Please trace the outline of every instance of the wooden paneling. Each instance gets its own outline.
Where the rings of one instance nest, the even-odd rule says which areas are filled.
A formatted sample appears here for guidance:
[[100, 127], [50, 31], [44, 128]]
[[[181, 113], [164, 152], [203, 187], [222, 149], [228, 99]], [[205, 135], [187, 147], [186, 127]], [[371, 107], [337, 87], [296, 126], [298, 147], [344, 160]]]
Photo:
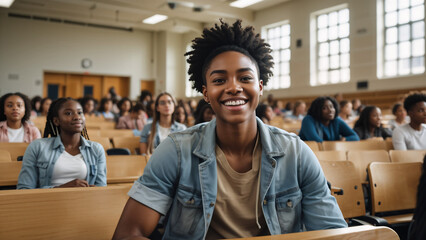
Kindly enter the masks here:
[[65, 74], [49, 73], [45, 73], [44, 75], [43, 92], [43, 96], [46, 97], [47, 97], [48, 91], [48, 85], [50, 84], [55, 85], [59, 85], [58, 90], [58, 97], [64, 97], [64, 89], [66, 82], [66, 78]]
[[111, 87], [114, 87], [117, 94], [122, 97], [128, 97], [129, 95], [130, 82], [128, 77], [118, 77], [108, 76], [104, 76], [103, 78], [103, 82], [102, 91], [104, 97], [108, 92]]
[[82, 78], [82, 87], [87, 86], [92, 86], [93, 88], [93, 93], [92, 97], [99, 100], [102, 98], [102, 77], [100, 76], [90, 76], [84, 75]]
[[75, 75], [67, 74], [66, 76], [66, 80], [65, 96], [77, 99], [81, 97], [83, 95], [82, 78], [80, 75]]
[[143, 90], [147, 90], [151, 92], [153, 95], [155, 92], [155, 80], [141, 80], [141, 91]]

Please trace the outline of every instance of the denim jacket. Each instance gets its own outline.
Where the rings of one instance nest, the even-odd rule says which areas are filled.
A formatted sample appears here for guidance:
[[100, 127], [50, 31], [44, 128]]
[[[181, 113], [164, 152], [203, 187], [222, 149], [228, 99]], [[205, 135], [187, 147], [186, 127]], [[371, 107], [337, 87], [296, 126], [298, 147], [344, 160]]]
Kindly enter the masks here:
[[[217, 177], [215, 149], [216, 143], [215, 135], [216, 121], [212, 120], [209, 124], [200, 124], [178, 133], [170, 134], [168, 138], [161, 143], [150, 159], [142, 175], [134, 184], [128, 195], [141, 203], [166, 216], [164, 239], [201, 239], [205, 238], [214, 210], [217, 191]], [[269, 230], [272, 235], [310, 230], [348, 227], [334, 198], [330, 193], [322, 170], [315, 156], [308, 146], [296, 136], [274, 127], [263, 124], [261, 120], [257, 118], [257, 123], [262, 146], [260, 190], [260, 201], [265, 219]]]
[[[54, 166], [60, 155], [66, 150], [62, 142], [60, 136], [55, 137], [38, 139], [29, 144], [25, 152], [23, 159], [22, 167], [19, 175], [17, 189], [50, 188], [52, 189], [51, 182]], [[87, 175], [85, 180], [91, 185], [102, 186], [106, 186], [107, 182], [106, 177], [106, 159], [103, 147], [98, 143], [86, 140], [81, 136], [81, 145], [79, 148], [87, 167]]]
[[[142, 143], [148, 143], [148, 139], [151, 132], [151, 129], [152, 123], [149, 123], [145, 125], [142, 131], [140, 141]], [[187, 127], [183, 124], [173, 121], [173, 122], [170, 129], [170, 133], [178, 132], [179, 131], [187, 129], [185, 128]], [[154, 149], [160, 144], [160, 140], [159, 133], [158, 128], [159, 130], [159, 124], [157, 121], [156, 125], [156, 129], [157, 129], [153, 144]]]

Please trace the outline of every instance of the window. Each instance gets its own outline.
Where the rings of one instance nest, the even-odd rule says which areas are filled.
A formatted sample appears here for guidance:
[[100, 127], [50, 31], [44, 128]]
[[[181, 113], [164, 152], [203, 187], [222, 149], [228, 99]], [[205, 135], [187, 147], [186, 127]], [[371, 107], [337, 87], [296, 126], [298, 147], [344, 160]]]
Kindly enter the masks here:
[[381, 0], [378, 5], [378, 18], [378, 29], [383, 29], [383, 32], [379, 32], [378, 41], [378, 78], [424, 73], [425, 69], [425, 19], [424, 0]]
[[310, 82], [312, 86], [341, 83], [348, 82], [350, 79], [350, 44], [349, 35], [350, 31], [349, 18], [349, 9], [343, 5], [334, 8], [312, 14], [311, 29], [311, 78]]
[[[185, 62], [186, 78], [187, 79], [185, 82], [185, 96], [189, 98], [191, 97], [195, 97], [202, 96], [202, 94], [198, 92], [194, 89], [192, 89], [193, 82], [189, 81], [189, 74], [188, 76], [189, 65], [186, 61], [186, 59], [185, 58]], [[186, 48], [186, 52], [188, 52], [192, 50], [191, 45], [192, 44], [188, 44]]]
[[268, 85], [265, 90], [279, 89], [290, 88], [290, 61], [291, 57], [290, 42], [290, 24], [287, 22], [281, 22], [275, 24], [264, 27], [262, 33], [267, 43], [271, 44], [272, 54], [275, 63], [273, 71], [273, 77], [269, 80]]

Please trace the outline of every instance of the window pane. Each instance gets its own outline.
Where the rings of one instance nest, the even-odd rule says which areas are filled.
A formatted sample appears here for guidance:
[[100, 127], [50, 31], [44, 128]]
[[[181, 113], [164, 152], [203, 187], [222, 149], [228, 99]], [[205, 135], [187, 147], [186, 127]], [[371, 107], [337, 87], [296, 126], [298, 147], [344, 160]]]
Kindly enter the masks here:
[[423, 73], [425, 70], [424, 61], [424, 57], [416, 57], [412, 59], [412, 73], [416, 74]]
[[385, 74], [388, 76], [395, 76], [397, 73], [397, 62], [395, 61], [390, 61], [385, 63]]
[[289, 61], [291, 57], [290, 50], [288, 49], [284, 49], [286, 50], [282, 50], [281, 53], [281, 60], [284, 61]]
[[268, 39], [270, 39], [274, 38], [274, 31], [271, 29], [269, 29], [268, 32]]
[[411, 21], [413, 21], [420, 20], [424, 18], [424, 5], [420, 5], [420, 6], [415, 7], [411, 9]]
[[329, 58], [327, 57], [323, 57], [319, 59], [319, 70], [328, 70], [329, 66]]
[[386, 45], [385, 50], [385, 59], [388, 60], [395, 60], [397, 57], [398, 49], [396, 44], [391, 44], [393, 45]]
[[348, 38], [343, 38], [345, 39], [341, 39], [340, 42], [340, 51], [341, 53], [345, 53], [349, 52], [350, 48], [350, 42]]
[[290, 71], [289, 66], [289, 62], [282, 62], [281, 65], [281, 74], [288, 75]]
[[290, 37], [288, 36], [284, 37], [282, 37], [281, 42], [281, 48], [289, 48], [290, 46]]
[[399, 59], [398, 66], [398, 73], [401, 75], [406, 75], [410, 73], [410, 59], [401, 59], [400, 61]]
[[328, 83], [328, 72], [326, 71], [320, 71], [319, 74], [318, 81], [320, 84], [324, 84]]
[[348, 68], [343, 68], [345, 69], [341, 69], [340, 74], [341, 72], [341, 81], [344, 82], [349, 82], [350, 78], [350, 69]]
[[388, 27], [395, 26], [397, 23], [397, 12], [390, 12], [392, 13], [387, 13], [385, 16], [385, 26]]
[[403, 42], [399, 44], [399, 58], [406, 58], [410, 57], [411, 49], [411, 43], [409, 42]]
[[410, 18], [409, 15], [409, 11], [410, 13], [409, 9], [403, 9], [405, 10], [400, 10], [399, 12], [398, 19], [398, 23], [401, 24], [408, 23]]
[[401, 9], [408, 8], [409, 6], [409, 0], [399, 0], [399, 4], [398, 5], [399, 9]]
[[331, 12], [330, 14], [329, 12], [328, 19], [329, 26], [332, 26], [337, 25], [338, 21], [338, 13], [336, 12]]
[[400, 42], [407, 41], [410, 39], [410, 25], [407, 24], [407, 25], [400, 26], [399, 29], [399, 40]]
[[397, 28], [395, 27], [391, 28], [390, 28], [386, 30], [386, 43], [396, 43], [397, 41]]
[[339, 68], [339, 55], [334, 55], [330, 57], [330, 69], [334, 69]]
[[281, 76], [280, 77], [280, 88], [289, 88], [290, 86], [290, 77], [285, 75]]
[[385, 10], [386, 12], [395, 11], [397, 8], [397, 0], [386, 0], [385, 3]]
[[329, 43], [327, 42], [323, 43], [322, 42], [319, 46], [319, 55], [320, 57], [327, 56], [329, 53]]
[[348, 54], [342, 54], [341, 57], [340, 62], [341, 60], [341, 67], [349, 67], [350, 63], [350, 55]]
[[323, 42], [327, 40], [328, 38], [328, 29], [326, 28], [322, 28], [324, 29], [320, 29], [318, 32], [318, 40], [319, 42]]
[[288, 24], [284, 24], [286, 25], [281, 26], [281, 34], [282, 36], [286, 36], [290, 35], [290, 25]]
[[331, 27], [329, 29], [329, 34], [328, 32], [329, 36], [328, 39], [331, 40], [337, 39], [338, 35], [338, 27], [336, 26]]
[[411, 0], [411, 6], [420, 5], [418, 4], [423, 4], [424, 2], [424, 0]]
[[279, 60], [279, 52], [278, 51], [274, 51], [272, 52], [273, 58], [277, 63]]
[[317, 22], [318, 20], [318, 28], [323, 28], [328, 26], [328, 15], [326, 14], [321, 15], [319, 16]]
[[330, 54], [333, 55], [338, 54], [340, 49], [339, 48], [339, 41], [335, 40], [337, 41], [334, 41], [330, 42]]
[[414, 40], [412, 43], [412, 56], [423, 56], [425, 53], [425, 43], [424, 39], [417, 39], [419, 40]]
[[339, 26], [339, 37], [342, 38], [349, 36], [349, 23], [346, 23]]
[[412, 25], [412, 36], [413, 34], [412, 38], [414, 39], [419, 38], [423, 38], [425, 36], [424, 33], [424, 21], [419, 21], [421, 22], [417, 22]]
[[333, 83], [338, 83], [340, 79], [340, 70], [334, 70], [330, 72], [330, 82]]
[[347, 9], [343, 9], [339, 11], [339, 23], [344, 23], [349, 22], [349, 10]]

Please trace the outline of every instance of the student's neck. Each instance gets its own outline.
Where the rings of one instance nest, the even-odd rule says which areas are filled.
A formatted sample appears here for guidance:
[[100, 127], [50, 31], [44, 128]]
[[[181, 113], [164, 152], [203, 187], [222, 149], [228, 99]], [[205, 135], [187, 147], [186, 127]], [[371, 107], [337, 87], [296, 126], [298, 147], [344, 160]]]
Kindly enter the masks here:
[[21, 128], [22, 124], [21, 121], [11, 121], [7, 120], [7, 127], [14, 129], [17, 129]]
[[61, 140], [64, 146], [67, 151], [70, 149], [78, 149], [78, 148], [81, 144], [81, 138], [80, 140], [81, 134], [82, 133], [76, 133], [70, 134], [62, 132], [60, 136], [61, 138]]
[[374, 137], [375, 128], [377, 127], [371, 126], [370, 125], [369, 130], [368, 128], [371, 137]]
[[160, 115], [159, 124], [162, 127], [166, 128], [170, 128], [172, 124], [172, 115]]
[[416, 123], [411, 121], [409, 124], [411, 127], [412, 128], [417, 131], [420, 131], [421, 129], [422, 124], [420, 123]]
[[331, 121], [329, 120], [321, 120], [321, 122], [324, 126], [328, 127]]
[[395, 121], [400, 124], [401, 124], [405, 122], [405, 118], [401, 118], [401, 119], [396, 118]]

